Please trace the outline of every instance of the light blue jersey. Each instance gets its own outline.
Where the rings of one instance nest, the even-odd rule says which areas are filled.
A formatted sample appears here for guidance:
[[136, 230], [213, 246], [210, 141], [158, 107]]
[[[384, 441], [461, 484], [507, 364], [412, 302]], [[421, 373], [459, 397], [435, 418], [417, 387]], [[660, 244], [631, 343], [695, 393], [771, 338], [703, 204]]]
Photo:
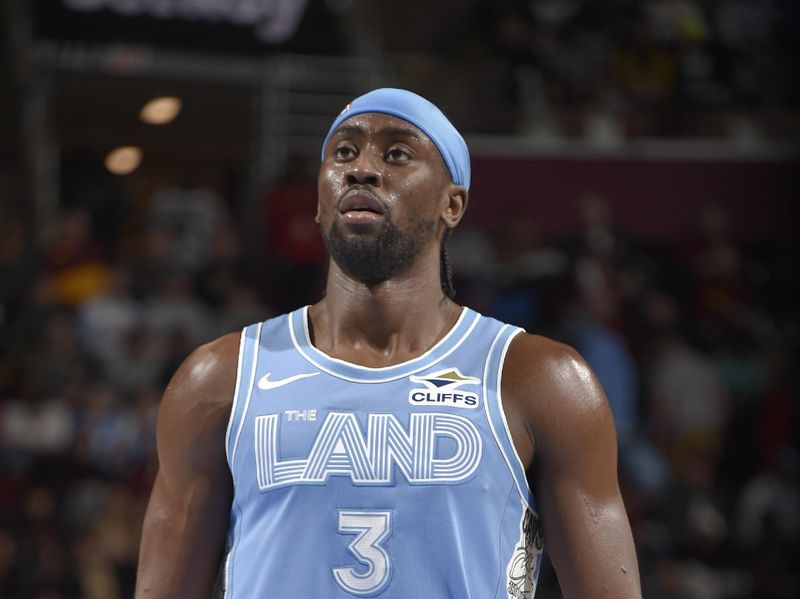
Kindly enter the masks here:
[[307, 307], [244, 329], [240, 349], [235, 396], [226, 438], [226, 451], [235, 486], [225, 572], [226, 597], [284, 599], [375, 597], [403, 599], [533, 598], [541, 560], [542, 540], [536, 508], [501, 407], [500, 378], [506, 350], [519, 330], [465, 308], [451, 331], [424, 355], [396, 366], [369, 369], [325, 355], [310, 343]]

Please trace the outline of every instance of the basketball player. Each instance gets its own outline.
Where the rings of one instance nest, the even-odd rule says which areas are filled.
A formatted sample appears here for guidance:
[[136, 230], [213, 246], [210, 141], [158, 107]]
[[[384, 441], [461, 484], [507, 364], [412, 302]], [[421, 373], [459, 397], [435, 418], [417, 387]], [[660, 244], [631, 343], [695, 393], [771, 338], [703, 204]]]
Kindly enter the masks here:
[[318, 221], [331, 258], [325, 297], [316, 304], [230, 334], [196, 350], [179, 369], [165, 392], [158, 423], [159, 471], [145, 519], [136, 597], [209, 598], [221, 565], [226, 597], [283, 599], [375, 597], [403, 599], [531, 598], [534, 593], [544, 545], [549, 549], [565, 598], [640, 597], [637, 563], [630, 530], [617, 482], [615, 432], [606, 400], [594, 375], [573, 349], [483, 316], [454, 302], [444, 240], [465, 214], [471, 167], [465, 141], [442, 113], [429, 101], [404, 90], [380, 89], [355, 99], [335, 120], [324, 142], [318, 184]]

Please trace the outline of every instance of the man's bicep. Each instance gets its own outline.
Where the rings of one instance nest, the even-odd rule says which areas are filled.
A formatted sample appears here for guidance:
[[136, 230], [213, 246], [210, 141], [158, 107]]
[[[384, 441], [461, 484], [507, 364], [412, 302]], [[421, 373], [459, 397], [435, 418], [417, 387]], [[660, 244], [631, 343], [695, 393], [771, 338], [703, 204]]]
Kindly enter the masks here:
[[235, 380], [235, 355], [230, 355], [232, 343], [221, 341], [211, 347], [199, 350], [181, 366], [166, 390], [159, 413], [157, 434], [158, 440], [159, 471], [153, 489], [144, 522], [137, 585], [137, 597], [208, 597], [223, 553], [231, 497], [232, 485], [225, 457], [224, 437]]
[[549, 403], [536, 427], [535, 438], [534, 486], [543, 522], [546, 546], [558, 574], [564, 597], [640, 597], [637, 562], [630, 527], [619, 490], [617, 474], [617, 446], [613, 420], [603, 392], [594, 375], [573, 350], [562, 350], [549, 379]]

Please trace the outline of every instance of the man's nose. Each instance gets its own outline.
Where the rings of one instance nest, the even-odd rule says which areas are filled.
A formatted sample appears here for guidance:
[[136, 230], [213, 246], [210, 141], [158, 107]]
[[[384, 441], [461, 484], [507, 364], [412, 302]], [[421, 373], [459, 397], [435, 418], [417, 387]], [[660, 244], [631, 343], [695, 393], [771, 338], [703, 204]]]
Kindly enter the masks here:
[[357, 158], [350, 163], [350, 167], [345, 174], [347, 185], [353, 185], [357, 184], [368, 185], [379, 187], [382, 181], [382, 177], [378, 162], [379, 159], [368, 152], [362, 152]]

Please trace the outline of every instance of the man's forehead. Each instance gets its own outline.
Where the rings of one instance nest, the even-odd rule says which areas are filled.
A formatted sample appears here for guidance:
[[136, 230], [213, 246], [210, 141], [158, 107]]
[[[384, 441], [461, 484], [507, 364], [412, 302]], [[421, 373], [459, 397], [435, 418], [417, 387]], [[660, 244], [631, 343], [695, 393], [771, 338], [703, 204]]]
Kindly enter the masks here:
[[409, 122], [394, 116], [375, 112], [357, 114], [343, 121], [333, 132], [332, 137], [338, 137], [350, 135], [394, 137], [407, 137], [425, 143], [433, 144], [429, 136], [416, 126]]

